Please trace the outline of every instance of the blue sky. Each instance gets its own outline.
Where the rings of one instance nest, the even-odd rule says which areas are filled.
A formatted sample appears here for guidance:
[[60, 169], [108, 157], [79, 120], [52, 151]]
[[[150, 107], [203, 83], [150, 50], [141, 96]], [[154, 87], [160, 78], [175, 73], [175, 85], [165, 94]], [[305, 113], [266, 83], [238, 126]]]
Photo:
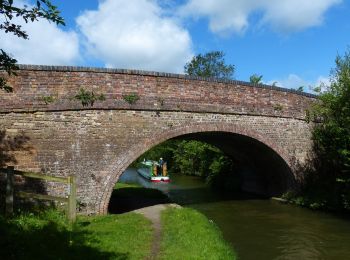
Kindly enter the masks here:
[[[21, 63], [53, 65], [73, 65], [138, 69], [182, 73], [184, 64], [194, 55], [220, 49], [226, 53], [226, 62], [236, 66], [235, 79], [249, 81], [249, 76], [255, 73], [262, 75], [265, 83], [277, 82], [280, 86], [291, 88], [302, 86], [317, 85], [322, 81], [326, 82], [337, 54], [344, 54], [350, 42], [349, 1], [341, 0], [183, 0], [74, 0], [54, 0], [66, 21], [66, 27], [57, 26], [43, 21], [24, 27], [30, 35], [30, 40], [26, 41], [1, 33], [0, 47], [12, 54]], [[17, 2], [30, 2], [22, 0]]]

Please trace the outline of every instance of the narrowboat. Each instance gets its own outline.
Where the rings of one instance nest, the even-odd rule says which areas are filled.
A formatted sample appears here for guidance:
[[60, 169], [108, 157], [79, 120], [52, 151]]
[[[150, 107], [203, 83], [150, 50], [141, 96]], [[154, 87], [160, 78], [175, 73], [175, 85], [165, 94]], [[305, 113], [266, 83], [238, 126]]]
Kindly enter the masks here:
[[140, 163], [140, 168], [137, 169], [137, 172], [143, 177], [152, 182], [168, 182], [171, 180], [170, 179], [167, 172], [167, 165], [165, 162], [160, 165], [158, 162], [149, 160], [144, 160], [144, 161]]

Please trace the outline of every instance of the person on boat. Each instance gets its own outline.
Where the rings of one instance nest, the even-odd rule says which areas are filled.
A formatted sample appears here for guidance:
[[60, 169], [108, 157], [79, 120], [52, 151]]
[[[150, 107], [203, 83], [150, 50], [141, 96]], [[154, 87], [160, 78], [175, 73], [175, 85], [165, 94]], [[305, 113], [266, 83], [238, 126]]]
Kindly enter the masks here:
[[158, 163], [159, 165], [159, 175], [161, 175], [163, 167], [164, 162], [162, 157], [161, 157]]
[[159, 161], [159, 165], [162, 167], [164, 162], [162, 156]]

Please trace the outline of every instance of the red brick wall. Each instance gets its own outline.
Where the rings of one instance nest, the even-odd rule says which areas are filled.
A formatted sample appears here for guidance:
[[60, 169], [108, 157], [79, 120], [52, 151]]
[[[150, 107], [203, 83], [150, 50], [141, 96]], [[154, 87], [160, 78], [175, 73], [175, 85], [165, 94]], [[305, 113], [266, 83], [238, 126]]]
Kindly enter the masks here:
[[[122, 99], [124, 94], [137, 93], [141, 99], [131, 108], [145, 110], [187, 111], [194, 112], [207, 112], [279, 116], [297, 118], [304, 118], [306, 109], [314, 98], [312, 95], [270, 86], [254, 85], [245, 82], [208, 80], [197, 78], [193, 78], [183, 75], [133, 71], [127, 71], [104, 69], [95, 69], [72, 67], [24, 66], [22, 65], [17, 77], [12, 77], [8, 80], [15, 90], [12, 94], [0, 94], [0, 112], [19, 111], [45, 111], [72, 110], [81, 109], [82, 105], [76, 100], [71, 100], [81, 87], [106, 95], [106, 100], [102, 102], [96, 102], [94, 109], [130, 109], [130, 105]], [[41, 99], [46, 96], [53, 96], [56, 101], [47, 105]]]

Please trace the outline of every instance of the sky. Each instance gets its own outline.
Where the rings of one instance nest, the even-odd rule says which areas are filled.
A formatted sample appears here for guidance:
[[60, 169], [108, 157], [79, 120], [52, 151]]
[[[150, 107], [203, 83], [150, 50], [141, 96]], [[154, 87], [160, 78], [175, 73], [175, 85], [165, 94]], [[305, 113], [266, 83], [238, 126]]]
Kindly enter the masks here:
[[[0, 47], [12, 55], [22, 64], [55, 65], [101, 67], [180, 73], [184, 73], [183, 67], [195, 55], [219, 50], [225, 52], [225, 62], [235, 66], [234, 79], [248, 81], [252, 74], [263, 75], [263, 82], [289, 88], [297, 88], [301, 86], [307, 91], [323, 82], [328, 84], [330, 72], [335, 65], [334, 61], [337, 55], [343, 55], [350, 45], [350, 1], [344, 0], [162, 0], [51, 0], [57, 6], [66, 22], [66, 26], [58, 26], [43, 20], [29, 24], [17, 20], [29, 34], [30, 40], [19, 39], [12, 35], [0, 32]], [[31, 0], [15, 0], [15, 5], [32, 4]]]

